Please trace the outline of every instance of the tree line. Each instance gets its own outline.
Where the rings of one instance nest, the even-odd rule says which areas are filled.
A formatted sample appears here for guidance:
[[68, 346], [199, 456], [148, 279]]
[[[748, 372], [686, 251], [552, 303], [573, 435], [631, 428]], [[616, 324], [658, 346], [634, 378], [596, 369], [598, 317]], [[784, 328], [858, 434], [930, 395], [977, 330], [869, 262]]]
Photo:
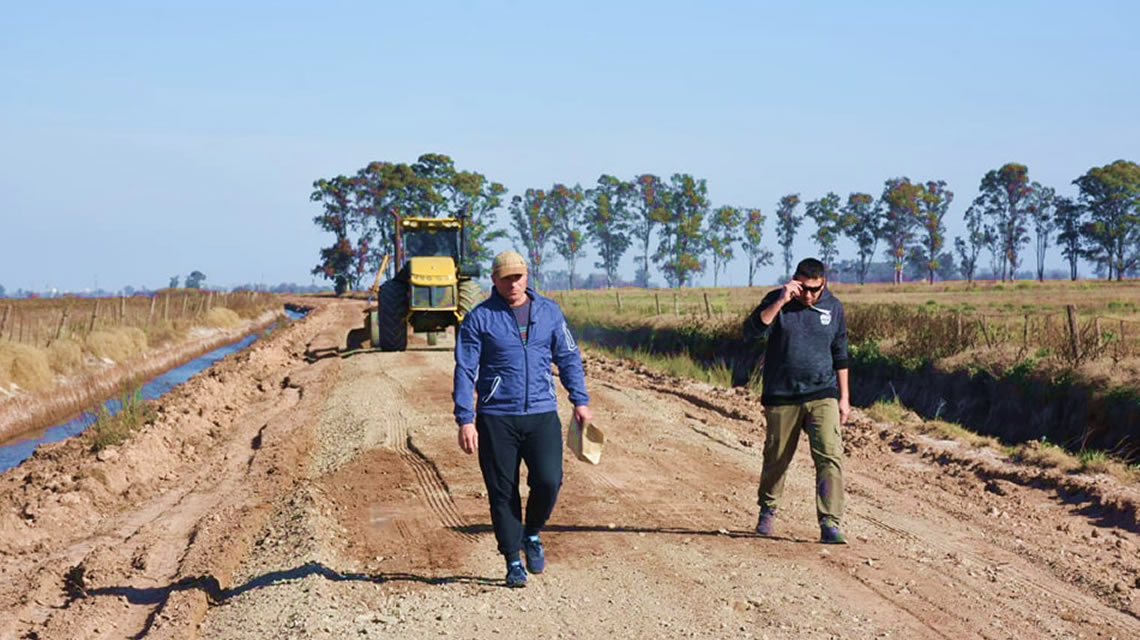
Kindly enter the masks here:
[[[395, 215], [429, 217], [464, 216], [468, 262], [485, 265], [491, 256], [490, 243], [508, 236], [525, 250], [535, 282], [540, 286], [551, 256], [565, 260], [570, 288], [580, 284], [580, 266], [589, 247], [595, 249], [607, 286], [620, 281], [618, 267], [626, 252], [634, 251], [634, 285], [648, 286], [652, 264], [671, 287], [682, 287], [710, 269], [715, 283], [739, 250], [747, 262], [749, 287], [761, 267], [775, 263], [774, 247], [779, 247], [785, 275], [793, 271], [793, 244], [805, 220], [814, 224], [811, 238], [828, 269], [849, 271], [858, 282], [865, 282], [879, 254], [889, 263], [895, 283], [917, 268], [930, 282], [954, 272], [972, 282], [986, 253], [993, 277], [1011, 281], [1019, 272], [1032, 239], [1037, 279], [1045, 278], [1045, 258], [1050, 247], [1057, 247], [1068, 262], [1070, 278], [1076, 279], [1079, 259], [1089, 260], [1110, 279], [1140, 273], [1140, 165], [1123, 160], [1090, 169], [1073, 181], [1079, 193], [1073, 198], [1057, 195], [1053, 188], [1031, 180], [1026, 165], [1011, 162], [985, 173], [980, 182], [977, 196], [964, 212], [965, 235], [946, 242], [946, 217], [955, 196], [944, 180], [913, 181], [906, 176], [887, 179], [878, 198], [867, 192], [850, 193], [845, 200], [833, 191], [806, 202], [797, 192], [780, 197], [774, 212], [775, 242], [765, 242], [767, 215], [758, 206], [711, 205], [706, 179], [679, 172], [667, 178], [645, 173], [627, 179], [603, 173], [591, 187], [555, 183], [548, 188], [529, 188], [507, 200], [507, 188], [477, 172], [459, 170], [445, 154], [424, 154], [414, 163], [373, 162], [350, 176], [316, 179], [310, 199], [323, 205], [313, 222], [334, 236], [332, 245], [322, 249], [314, 273], [334, 282], [338, 291], [358, 285], [378, 269], [382, 256], [392, 251]], [[840, 239], [849, 238], [856, 247], [854, 258], [837, 263]], [[507, 212], [506, 227], [500, 225], [499, 213]]]

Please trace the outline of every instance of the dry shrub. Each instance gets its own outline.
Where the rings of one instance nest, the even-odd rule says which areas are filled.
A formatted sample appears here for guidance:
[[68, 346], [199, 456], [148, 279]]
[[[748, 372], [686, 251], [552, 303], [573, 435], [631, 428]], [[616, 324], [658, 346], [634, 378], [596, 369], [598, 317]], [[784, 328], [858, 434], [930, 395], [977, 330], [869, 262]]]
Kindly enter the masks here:
[[971, 431], [957, 424], [938, 419], [924, 421], [917, 429], [922, 433], [943, 439], [962, 442], [976, 448], [983, 448], [988, 447], [996, 449], [1000, 447], [999, 441], [993, 437], [979, 434]]
[[1013, 450], [1011, 456], [1015, 460], [1043, 468], [1056, 468], [1063, 471], [1074, 471], [1081, 465], [1073, 456], [1057, 445], [1035, 441], [1031, 441], [1016, 446]]
[[205, 317], [205, 324], [210, 327], [219, 328], [231, 328], [239, 326], [242, 321], [238, 314], [228, 308], [222, 307], [216, 307], [209, 310]]
[[14, 383], [26, 390], [38, 390], [48, 387], [53, 381], [53, 376], [47, 356], [43, 350], [27, 345], [4, 342], [0, 344], [0, 380], [7, 384]]
[[116, 362], [122, 362], [147, 351], [147, 337], [145, 332], [135, 327], [121, 327], [91, 333], [87, 338], [87, 347], [96, 357], [106, 358]]
[[51, 369], [60, 374], [72, 374], [83, 367], [83, 352], [81, 344], [71, 339], [61, 339], [53, 342], [48, 349], [47, 356]]
[[170, 343], [181, 341], [185, 334], [185, 331], [177, 327], [171, 322], [159, 322], [148, 328], [146, 332], [149, 344], [157, 347]]
[[890, 402], [882, 401], [876, 402], [864, 411], [873, 421], [887, 423], [895, 423], [912, 422], [921, 420], [916, 414], [903, 406], [896, 399]]

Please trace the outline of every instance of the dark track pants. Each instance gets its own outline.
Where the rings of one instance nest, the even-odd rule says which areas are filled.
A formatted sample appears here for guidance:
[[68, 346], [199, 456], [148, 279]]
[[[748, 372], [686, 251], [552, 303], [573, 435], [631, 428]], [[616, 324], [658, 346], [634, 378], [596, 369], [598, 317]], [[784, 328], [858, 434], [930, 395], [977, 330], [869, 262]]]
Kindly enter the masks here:
[[[518, 558], [524, 536], [535, 535], [542, 529], [553, 510], [562, 481], [562, 436], [560, 420], [556, 411], [542, 414], [509, 416], [477, 414], [476, 423], [479, 461], [489, 499], [492, 524], [500, 552], [509, 559]], [[519, 489], [520, 479], [520, 464], [523, 460], [527, 464], [529, 493], [524, 527]]]

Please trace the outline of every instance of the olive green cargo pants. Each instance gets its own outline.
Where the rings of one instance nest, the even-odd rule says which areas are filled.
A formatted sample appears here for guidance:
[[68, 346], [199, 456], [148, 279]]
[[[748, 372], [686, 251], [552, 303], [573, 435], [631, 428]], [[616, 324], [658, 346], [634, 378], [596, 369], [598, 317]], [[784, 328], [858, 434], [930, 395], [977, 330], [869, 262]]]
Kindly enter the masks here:
[[782, 494], [785, 475], [795, 453], [801, 431], [807, 432], [816, 473], [816, 507], [819, 520], [830, 519], [838, 526], [844, 507], [844, 486], [842, 472], [842, 456], [843, 448], [840, 430], [840, 419], [837, 400], [827, 398], [794, 405], [764, 406], [767, 424], [762, 474], [758, 494], [760, 508], [777, 509]]

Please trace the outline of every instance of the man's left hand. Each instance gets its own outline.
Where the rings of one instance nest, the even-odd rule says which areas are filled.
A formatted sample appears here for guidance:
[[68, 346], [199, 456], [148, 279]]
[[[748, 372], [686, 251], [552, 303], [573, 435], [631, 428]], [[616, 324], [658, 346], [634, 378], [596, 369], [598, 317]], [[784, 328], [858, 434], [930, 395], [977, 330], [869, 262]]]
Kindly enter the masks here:
[[592, 421], [592, 413], [588, 405], [580, 405], [574, 407], [574, 419], [579, 425], [583, 425], [591, 421]]
[[843, 425], [847, 424], [851, 413], [850, 401], [844, 398], [839, 400], [838, 405], [840, 417], [840, 424]]

